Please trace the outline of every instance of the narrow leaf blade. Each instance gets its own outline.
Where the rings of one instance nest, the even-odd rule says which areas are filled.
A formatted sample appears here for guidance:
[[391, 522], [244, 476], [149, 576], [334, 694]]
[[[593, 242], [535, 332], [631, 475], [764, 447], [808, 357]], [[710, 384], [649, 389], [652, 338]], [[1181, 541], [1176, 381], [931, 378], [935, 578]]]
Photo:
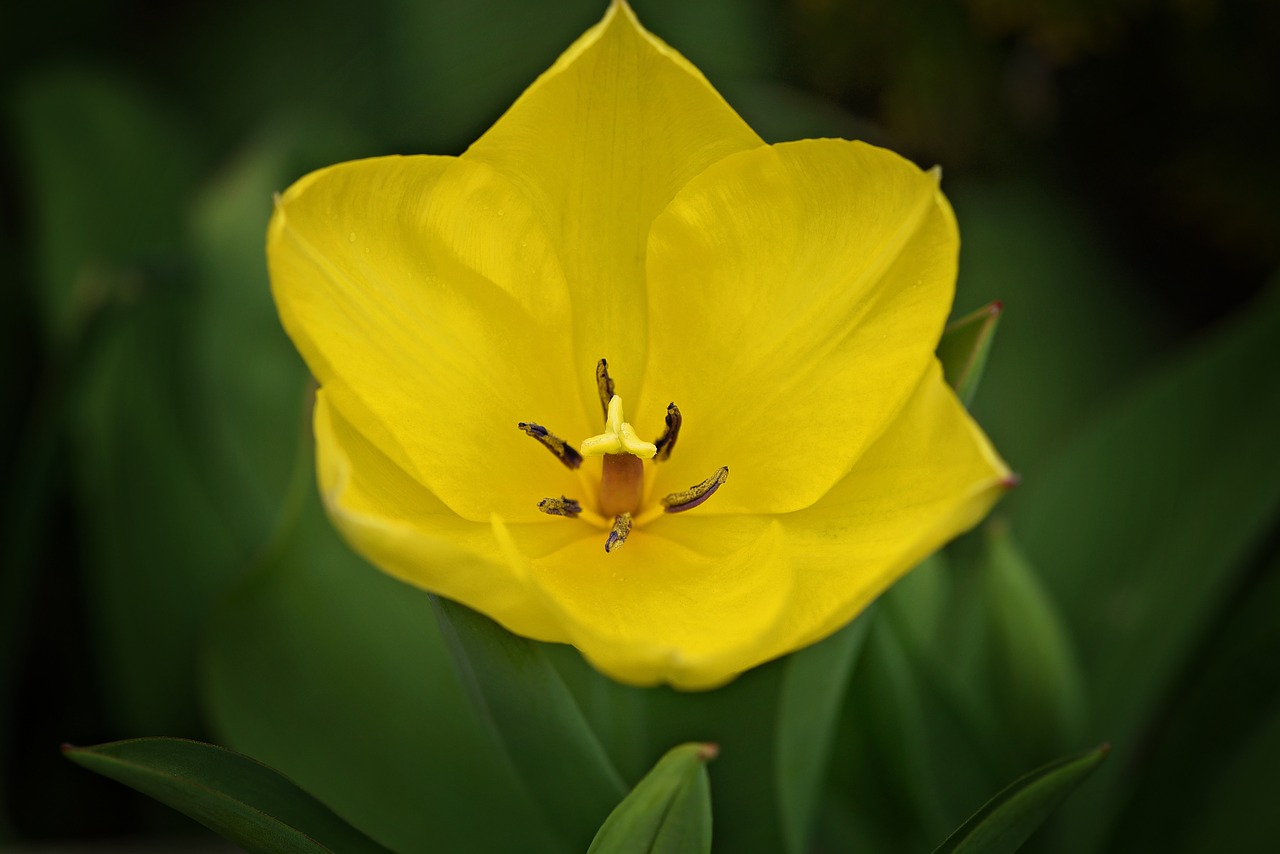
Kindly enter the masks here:
[[534, 643], [511, 634], [486, 617], [456, 603], [432, 595], [431, 600], [447, 646], [464, 687], [480, 717], [526, 787], [544, 809], [553, 825], [580, 850], [591, 832], [626, 793], [624, 784], [554, 666]]
[[608, 817], [592, 842], [588, 854], [695, 854], [711, 851], [712, 829], [710, 790], [705, 764], [718, 753], [716, 745], [688, 743], [669, 750]]
[[990, 642], [991, 690], [1006, 718], [1006, 737], [1035, 763], [1059, 754], [1069, 745], [1081, 743], [1086, 712], [1083, 677], [1075, 647], [1060, 614], [1003, 519], [989, 524], [981, 566]]
[[143, 738], [81, 748], [68, 746], [63, 749], [66, 756], [82, 766], [138, 790], [187, 815], [250, 852], [286, 852], [304, 854], [323, 852], [352, 852], [356, 854], [385, 854], [388, 850], [361, 834], [319, 801], [273, 769], [243, 755], [212, 745], [175, 738]]
[[971, 403], [983, 373], [1003, 308], [1002, 303], [995, 301], [948, 325], [937, 347], [937, 355], [943, 366], [945, 377], [966, 407]]
[[797, 854], [806, 850], [809, 832], [817, 811], [839, 714], [854, 664], [867, 636], [874, 611], [868, 611], [835, 634], [821, 642], [791, 655], [786, 662], [779, 699], [776, 748], [777, 762], [776, 793], [787, 851]]
[[1043, 822], [1108, 755], [1110, 745], [1103, 745], [1091, 751], [1057, 760], [1018, 779], [996, 795], [954, 832], [935, 850], [935, 854], [1005, 854], [1016, 851]]

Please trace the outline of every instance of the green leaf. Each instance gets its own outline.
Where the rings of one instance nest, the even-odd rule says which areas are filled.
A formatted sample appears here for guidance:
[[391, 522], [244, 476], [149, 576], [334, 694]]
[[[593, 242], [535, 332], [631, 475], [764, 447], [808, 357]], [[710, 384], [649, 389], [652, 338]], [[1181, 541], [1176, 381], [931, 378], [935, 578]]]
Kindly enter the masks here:
[[776, 747], [776, 794], [787, 850], [796, 854], [807, 850], [808, 837], [819, 806], [836, 728], [850, 677], [869, 630], [875, 612], [868, 610], [835, 634], [819, 643], [792, 654], [786, 661], [779, 698]]
[[143, 738], [82, 748], [66, 746], [63, 754], [84, 767], [136, 789], [193, 818], [248, 851], [269, 854], [319, 854], [323, 852], [386, 854], [387, 850], [354, 829], [323, 804], [275, 770], [252, 759], [217, 746], [187, 740], [167, 738]]
[[590, 845], [589, 854], [697, 854], [711, 851], [712, 825], [710, 790], [705, 763], [716, 756], [718, 749], [715, 745], [691, 743], [672, 748], [609, 815]]
[[1107, 251], [1108, 239], [1093, 216], [1055, 188], [1055, 177], [1030, 175], [983, 184], [947, 180], [947, 193], [954, 205], [964, 241], [955, 304], [972, 307], [1000, 299], [1007, 310], [1000, 323], [1000, 346], [993, 351], [984, 373], [982, 395], [974, 400], [973, 413], [1003, 455], [1031, 483], [1047, 454], [1073, 433], [1114, 389], [1131, 379], [1169, 337], [1172, 325], [1151, 300], [1142, 300], [1125, 265]]
[[716, 846], [736, 854], [775, 854], [785, 848], [777, 809], [773, 808], [772, 783], [777, 773], [775, 764], [776, 718], [785, 660], [778, 660], [747, 671], [722, 688], [706, 692], [682, 692], [664, 686], [645, 691], [645, 732], [648, 756], [656, 756], [670, 745], [711, 739], [721, 748], [716, 763]]
[[[1241, 573], [1280, 517], [1280, 456], [1274, 452], [1280, 429], [1280, 395], [1271, 393], [1280, 364], [1275, 342], [1280, 339], [1280, 288], [1273, 288], [1258, 304], [1170, 362], [1083, 430], [1040, 477], [1031, 478], [1011, 505], [1015, 530], [1077, 641], [1093, 709], [1089, 738], [1106, 738], [1126, 750], [1143, 740], [1143, 730], [1163, 717], [1162, 704], [1240, 583]], [[1127, 760], [1069, 808], [1073, 848], [1094, 851], [1121, 809], [1129, 783], [1120, 774]]]
[[[200, 732], [192, 670], [200, 627], [213, 598], [244, 561], [211, 502], [193, 446], [199, 431], [188, 407], [193, 384], [183, 342], [193, 288], [180, 263], [182, 207], [202, 168], [201, 140], [138, 84], [98, 71], [58, 69], [31, 77], [13, 93], [15, 169], [28, 208], [30, 269], [33, 303], [39, 309], [58, 382], [65, 383], [67, 399], [43, 426], [43, 442], [54, 449], [69, 432], [70, 453], [55, 456], [71, 470], [82, 529], [78, 535], [89, 634], [111, 727], [118, 731]], [[21, 497], [38, 506], [40, 490]], [[29, 461], [48, 451], [35, 447]]]
[[984, 764], [986, 744], [969, 726], [971, 716], [956, 708], [954, 694], [919, 657], [909, 633], [902, 628], [889, 599], [892, 591], [881, 602], [849, 689], [831, 777], [842, 811], [848, 814], [848, 831], [838, 845], [839, 849], [900, 851], [921, 849], [953, 828], [972, 807], [972, 792], [992, 788]]
[[1001, 302], [993, 302], [948, 325], [938, 345], [937, 355], [942, 364], [947, 382], [955, 389], [958, 397], [967, 406], [971, 403], [983, 373], [1003, 308]]
[[108, 714], [114, 731], [131, 733], [157, 731], [188, 735], [201, 733], [195, 672], [200, 635], [217, 598], [244, 567], [249, 552], [236, 539], [211, 494], [194, 443], [198, 432], [178, 391], [189, 378], [181, 358], [157, 358], [157, 354], [181, 352], [183, 295], [158, 285], [106, 329], [88, 359], [69, 420], [78, 497], [84, 509], [83, 578], [91, 641], [101, 676]]
[[36, 303], [42, 312], [47, 336], [59, 347], [69, 341], [91, 313], [124, 290], [135, 289], [139, 267], [171, 260], [181, 240], [181, 217], [174, 216], [195, 184], [203, 160], [197, 138], [162, 105], [151, 99], [141, 86], [100, 71], [58, 69], [33, 78], [17, 91], [14, 111], [18, 165], [13, 174], [20, 179], [31, 213]]
[[425, 593], [390, 577], [357, 558], [335, 533], [316, 495], [311, 449], [303, 443], [296, 480], [300, 505], [254, 573], [230, 593], [212, 617], [206, 645], [206, 708], [220, 740], [281, 770], [380, 843], [399, 851], [551, 852], [563, 850], [480, 727], [457, 679]]
[[486, 617], [448, 599], [430, 597], [445, 640], [461, 680], [481, 720], [528, 789], [546, 811], [553, 824], [577, 850], [625, 791], [624, 785], [554, 666], [533, 642], [513, 635]]
[[1191, 823], [1189, 830], [1180, 840], [1181, 844], [1166, 849], [1186, 852], [1262, 850], [1280, 839], [1280, 811], [1275, 809], [1277, 769], [1280, 765], [1280, 704], [1274, 704], [1261, 714], [1253, 732], [1248, 733], [1240, 749], [1210, 788], [1205, 798], [1186, 817]]
[[1083, 678], [1074, 646], [1051, 599], [1011, 536], [1008, 525], [998, 520], [987, 526], [986, 545], [981, 565], [989, 634], [989, 661], [992, 695], [1006, 728], [1006, 737], [1014, 741], [1023, 756], [1032, 756], [1038, 762], [1059, 752], [1064, 744], [1079, 743], [1084, 722]]
[[[1268, 808], [1274, 796], [1280, 757], [1280, 624], [1280, 555], [1271, 542], [1272, 552], [1250, 568], [1245, 586], [1234, 594], [1231, 607], [1220, 616], [1213, 635], [1198, 648], [1194, 662], [1184, 670], [1177, 691], [1161, 701], [1160, 727], [1143, 747], [1142, 762], [1126, 770], [1118, 824], [1107, 840], [1110, 851], [1249, 850], [1248, 840], [1280, 839], [1280, 811]], [[1206, 844], [1216, 836], [1224, 840], [1218, 845]], [[1187, 840], [1198, 840], [1199, 848], [1192, 847]]]
[[1104, 745], [1094, 750], [1055, 761], [1017, 780], [998, 793], [935, 850], [935, 854], [1007, 854], [1018, 850], [1044, 821], [1106, 757], [1110, 746]]
[[242, 541], [255, 554], [270, 537], [293, 473], [294, 453], [310, 413], [301, 406], [309, 377], [305, 366], [283, 330], [272, 298], [262, 244], [273, 208], [273, 196], [309, 170], [365, 153], [371, 147], [337, 121], [278, 120], [243, 146], [201, 190], [191, 206], [187, 240], [198, 286], [192, 304], [189, 341], [193, 359], [193, 385], [198, 385], [202, 446], [215, 495]]

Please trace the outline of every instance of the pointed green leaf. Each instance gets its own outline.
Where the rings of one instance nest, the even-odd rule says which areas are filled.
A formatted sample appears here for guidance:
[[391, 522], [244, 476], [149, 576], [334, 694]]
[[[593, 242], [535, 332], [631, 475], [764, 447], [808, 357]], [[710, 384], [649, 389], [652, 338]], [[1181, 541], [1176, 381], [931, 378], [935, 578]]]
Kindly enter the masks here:
[[486, 617], [452, 601], [431, 596], [442, 633], [459, 676], [479, 716], [535, 799], [543, 806], [551, 822], [578, 850], [625, 792], [625, 786], [556, 669], [534, 642], [515, 636]]
[[776, 747], [777, 774], [776, 791], [781, 822], [788, 851], [797, 854], [806, 850], [810, 829], [816, 815], [829, 762], [831, 747], [849, 679], [870, 627], [874, 612], [869, 610], [835, 634], [821, 642], [793, 654], [786, 660], [779, 700]]
[[954, 322], [947, 327], [937, 347], [937, 355], [943, 366], [945, 377], [967, 408], [972, 400], [983, 372], [1003, 308], [997, 300]]
[[997, 794], [953, 833], [935, 850], [935, 854], [1008, 854], [1017, 850], [1045, 820], [1106, 757], [1110, 746], [1104, 745], [1086, 753], [1060, 759], [1032, 772], [1017, 780]]
[[328, 852], [359, 854], [386, 854], [387, 849], [367, 838], [286, 777], [271, 768], [245, 756], [213, 745], [173, 738], [143, 738], [82, 748], [66, 746], [63, 753], [80, 765], [136, 789], [185, 814], [250, 852], [305, 854]]
[[705, 763], [716, 756], [718, 749], [715, 745], [691, 743], [672, 748], [636, 786], [608, 817], [591, 843], [588, 854], [696, 854], [711, 850], [712, 828], [710, 789]]
[[1008, 735], [1025, 754], [1037, 761], [1058, 754], [1065, 744], [1079, 743], [1085, 713], [1083, 679], [1075, 649], [1054, 604], [1001, 519], [989, 524], [981, 567], [990, 643], [992, 693], [1008, 729]]

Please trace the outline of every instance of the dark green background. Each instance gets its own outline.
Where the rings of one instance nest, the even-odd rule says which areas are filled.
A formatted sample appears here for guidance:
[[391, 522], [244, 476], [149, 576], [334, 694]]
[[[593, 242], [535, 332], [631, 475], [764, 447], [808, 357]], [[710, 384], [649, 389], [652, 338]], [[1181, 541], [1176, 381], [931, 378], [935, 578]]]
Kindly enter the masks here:
[[[1067, 850], [1230, 850], [1280, 835], [1280, 525], [1280, 211], [1278, 6], [1265, 0], [1100, 0], [917, 2], [635, 0], [644, 24], [687, 55], [768, 140], [830, 135], [866, 138], [943, 168], [963, 237], [958, 313], [1000, 298], [1007, 309], [974, 411], [1025, 483], [995, 514], [1013, 541], [974, 534], [889, 596], [851, 682], [817, 839], [820, 851], [875, 844], [886, 850], [927, 850], [1001, 785], [1051, 755], [1111, 739], [1116, 751], [1037, 846]], [[278, 766], [381, 841], [404, 850], [551, 846], [530, 805], [472, 721], [423, 599], [351, 558], [315, 509], [307, 460], [304, 369], [279, 330], [268, 295], [262, 249], [271, 196], [307, 170], [341, 159], [395, 152], [460, 153], [604, 8], [600, 1], [145, 4], [63, 1], [0, 8], [0, 402], [0, 843], [196, 834], [198, 829], [60, 758], [56, 747], [153, 734], [215, 739]], [[568, 652], [556, 655], [628, 783], [681, 738], [719, 739], [726, 748], [710, 773], [723, 849], [778, 848], [767, 752], [778, 665], [765, 666], [724, 691], [700, 697], [602, 688]]]

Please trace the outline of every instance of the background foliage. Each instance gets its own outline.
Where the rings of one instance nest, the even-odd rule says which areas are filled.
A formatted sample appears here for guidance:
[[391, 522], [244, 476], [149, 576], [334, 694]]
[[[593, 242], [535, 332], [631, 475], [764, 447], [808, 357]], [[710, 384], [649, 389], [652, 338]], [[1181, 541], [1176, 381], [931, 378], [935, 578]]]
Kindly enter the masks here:
[[[1041, 851], [1234, 850], [1280, 835], [1280, 452], [1280, 282], [1268, 279], [1280, 260], [1279, 68], [1272, 58], [1280, 7], [1266, 0], [862, 2], [835, 0], [634, 0], [644, 24], [689, 56], [768, 140], [827, 135], [866, 138], [943, 167], [964, 237], [957, 314], [999, 298], [1007, 309], [973, 410], [1025, 481], [988, 524], [899, 583], [857, 630], [704, 696], [619, 688], [594, 675], [570, 649], [546, 650], [628, 786], [680, 741], [715, 740], [722, 752], [709, 768], [717, 845], [727, 851], [799, 849], [812, 821], [814, 850], [929, 850], [1006, 782], [1055, 756], [1111, 740], [1110, 759], [1032, 844]], [[203, 837], [199, 827], [59, 758], [56, 746], [160, 734], [218, 741], [282, 770], [363, 831], [396, 850], [557, 850], [559, 836], [473, 715], [427, 598], [362, 565], [329, 529], [315, 501], [307, 435], [305, 370], [279, 329], [268, 291], [262, 249], [271, 196], [305, 171], [340, 159], [395, 152], [458, 153], [602, 11], [603, 1], [173, 3], [61, 1], [0, 7], [0, 402], [0, 845], [71, 839]], [[813, 748], [787, 742], [793, 692], [825, 697], [837, 734], [817, 750], [830, 784], [809, 794], [787, 782]]]

